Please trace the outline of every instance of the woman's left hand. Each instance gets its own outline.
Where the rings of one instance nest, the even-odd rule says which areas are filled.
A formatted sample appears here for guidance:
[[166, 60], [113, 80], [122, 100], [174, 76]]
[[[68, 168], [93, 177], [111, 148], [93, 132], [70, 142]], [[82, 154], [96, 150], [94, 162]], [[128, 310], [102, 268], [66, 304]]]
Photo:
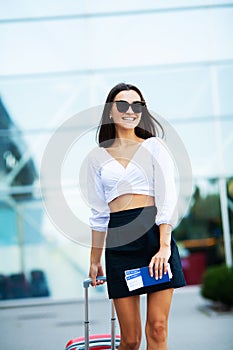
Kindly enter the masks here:
[[162, 278], [163, 274], [163, 271], [166, 275], [167, 271], [168, 261], [171, 255], [171, 250], [170, 246], [165, 246], [167, 247], [161, 247], [159, 250], [152, 258], [149, 265], [149, 272], [151, 277], [155, 276], [156, 281], [157, 280]]

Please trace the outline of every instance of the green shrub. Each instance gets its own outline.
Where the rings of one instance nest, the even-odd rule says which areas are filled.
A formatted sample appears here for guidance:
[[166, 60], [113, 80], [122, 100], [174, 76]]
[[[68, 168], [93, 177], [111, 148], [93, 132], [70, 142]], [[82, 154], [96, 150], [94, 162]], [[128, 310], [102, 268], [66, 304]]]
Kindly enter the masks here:
[[206, 298], [211, 300], [220, 302], [228, 306], [233, 306], [233, 267], [229, 268], [224, 265], [217, 266], [209, 267], [204, 274], [202, 283], [201, 292], [202, 296]]

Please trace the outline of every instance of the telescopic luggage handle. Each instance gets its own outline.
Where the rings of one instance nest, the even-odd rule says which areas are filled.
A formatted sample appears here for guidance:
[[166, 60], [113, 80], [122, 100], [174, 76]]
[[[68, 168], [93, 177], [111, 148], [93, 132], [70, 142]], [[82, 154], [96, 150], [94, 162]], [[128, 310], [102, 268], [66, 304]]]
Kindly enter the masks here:
[[[84, 289], [89, 288], [90, 284], [91, 286], [92, 280], [91, 278], [88, 278], [83, 281], [83, 287], [86, 288]], [[106, 282], [106, 277], [104, 276], [99, 276], [95, 279], [98, 281], [101, 281]]]
[[[85, 319], [84, 323], [85, 331], [85, 350], [89, 350], [89, 319], [88, 300], [88, 289], [92, 282], [92, 278], [88, 278], [83, 281], [83, 286], [85, 290]], [[113, 302], [112, 301], [112, 306], [111, 325], [111, 349], [114, 350], [116, 349], [115, 338], [116, 334], [115, 333], [115, 322], [116, 320], [115, 315], [115, 311]], [[95, 279], [98, 281], [106, 281], [106, 277], [104, 276], [99, 276]]]

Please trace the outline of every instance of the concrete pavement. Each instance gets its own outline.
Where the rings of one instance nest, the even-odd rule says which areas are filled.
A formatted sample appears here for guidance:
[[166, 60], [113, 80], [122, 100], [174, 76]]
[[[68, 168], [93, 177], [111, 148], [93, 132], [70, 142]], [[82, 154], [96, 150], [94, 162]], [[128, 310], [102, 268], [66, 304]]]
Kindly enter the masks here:
[[[9, 350], [13, 349], [22, 350], [55, 350], [64, 349], [66, 342], [73, 338], [84, 334], [83, 325], [83, 316], [84, 312], [83, 301], [81, 299], [62, 301], [56, 301], [48, 298], [42, 299], [26, 300], [0, 302], [0, 349]], [[202, 309], [209, 303], [200, 296], [198, 285], [197, 287], [188, 286], [175, 291], [170, 314], [169, 329], [169, 350], [205, 350], [209, 349], [214, 350], [233, 350], [233, 313], [214, 314]], [[110, 304], [105, 295], [97, 298], [91, 298], [90, 303], [91, 333], [110, 333]], [[145, 321], [145, 305], [146, 298], [143, 296], [141, 300], [142, 316], [143, 324]], [[141, 350], [145, 350], [145, 339], [142, 340]]]

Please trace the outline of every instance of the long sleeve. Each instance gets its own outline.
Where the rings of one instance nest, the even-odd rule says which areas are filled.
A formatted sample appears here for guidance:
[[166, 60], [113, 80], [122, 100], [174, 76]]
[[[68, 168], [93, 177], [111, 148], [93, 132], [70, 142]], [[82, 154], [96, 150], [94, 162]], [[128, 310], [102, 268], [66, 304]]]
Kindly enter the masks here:
[[100, 167], [94, 155], [93, 155], [88, 158], [87, 187], [88, 185], [88, 203], [91, 209], [91, 215], [89, 219], [90, 226], [92, 230], [103, 232], [106, 232], [107, 230], [110, 214], [109, 206], [106, 203], [104, 191], [101, 179]]
[[153, 161], [154, 171], [154, 185], [155, 201], [157, 209], [156, 222], [157, 225], [165, 224], [169, 224], [173, 227], [177, 225], [178, 218], [177, 211], [177, 194], [175, 182], [174, 164], [173, 160], [165, 143], [159, 138], [155, 138], [155, 148], [153, 153], [154, 157]]

